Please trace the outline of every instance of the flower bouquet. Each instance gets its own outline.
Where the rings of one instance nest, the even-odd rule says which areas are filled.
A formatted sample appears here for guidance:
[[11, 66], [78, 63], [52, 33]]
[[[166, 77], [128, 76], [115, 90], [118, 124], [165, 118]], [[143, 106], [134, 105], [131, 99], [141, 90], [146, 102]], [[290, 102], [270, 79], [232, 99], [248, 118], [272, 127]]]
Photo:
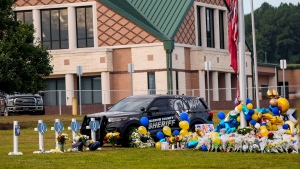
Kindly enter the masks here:
[[59, 135], [58, 134], [57, 140], [60, 145], [60, 151], [64, 152], [64, 145], [66, 144], [66, 140], [69, 140], [69, 138], [67, 134], [63, 133]]
[[155, 143], [151, 136], [150, 137], [150, 133], [148, 132], [145, 134], [140, 134], [137, 129], [136, 129], [132, 131], [130, 136], [131, 144], [130, 142], [131, 147], [143, 148], [147, 148], [154, 147]]
[[117, 141], [120, 137], [120, 133], [118, 132], [109, 132], [111, 133], [107, 133], [105, 137], [104, 138], [104, 139], [106, 142], [111, 144], [113, 149], [115, 149], [115, 145], [117, 144]]
[[77, 147], [78, 151], [83, 151], [83, 146], [87, 146], [87, 148], [90, 144], [89, 136], [80, 134], [79, 132], [75, 137], [74, 140], [75, 144], [74, 142], [73, 145], [74, 148]]

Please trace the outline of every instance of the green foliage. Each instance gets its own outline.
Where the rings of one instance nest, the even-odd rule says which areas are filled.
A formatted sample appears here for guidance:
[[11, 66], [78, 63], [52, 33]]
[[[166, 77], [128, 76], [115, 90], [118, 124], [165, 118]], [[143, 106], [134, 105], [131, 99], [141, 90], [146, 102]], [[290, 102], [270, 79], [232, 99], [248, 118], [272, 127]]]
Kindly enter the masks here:
[[32, 24], [22, 23], [14, 19], [13, 9], [11, 7], [14, 1], [12, 0], [4, 0], [0, 2], [0, 66], [0, 91], [7, 93], [19, 92], [24, 93], [37, 93], [37, 91], [42, 90], [46, 87], [43, 81], [45, 76], [49, 76], [52, 72], [53, 68], [50, 64], [52, 57], [44, 47], [38, 42], [33, 43], [34, 41], [34, 29]]
[[[297, 5], [282, 3], [278, 8], [272, 6], [265, 2], [261, 6], [261, 7], [254, 11], [255, 28], [256, 38], [256, 45], [258, 62], [265, 62], [265, 55], [266, 53], [268, 63], [273, 63], [278, 64], [281, 59], [286, 59], [288, 64], [300, 64], [300, 47], [299, 49], [300, 41], [300, 19], [300, 7], [299, 2]], [[251, 14], [247, 14], [249, 15], [245, 15], [245, 34], [246, 38], [252, 46], [252, 27]]]

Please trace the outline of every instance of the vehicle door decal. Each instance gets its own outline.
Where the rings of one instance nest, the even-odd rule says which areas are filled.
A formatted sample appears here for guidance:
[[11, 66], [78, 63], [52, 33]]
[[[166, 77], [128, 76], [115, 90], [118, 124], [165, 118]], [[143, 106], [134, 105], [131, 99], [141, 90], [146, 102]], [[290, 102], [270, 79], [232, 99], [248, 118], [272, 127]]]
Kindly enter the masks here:
[[150, 119], [149, 121], [149, 124], [148, 129], [163, 128], [161, 127], [168, 126], [172, 126], [174, 125], [176, 120], [175, 121], [174, 117], [163, 117], [161, 118]]

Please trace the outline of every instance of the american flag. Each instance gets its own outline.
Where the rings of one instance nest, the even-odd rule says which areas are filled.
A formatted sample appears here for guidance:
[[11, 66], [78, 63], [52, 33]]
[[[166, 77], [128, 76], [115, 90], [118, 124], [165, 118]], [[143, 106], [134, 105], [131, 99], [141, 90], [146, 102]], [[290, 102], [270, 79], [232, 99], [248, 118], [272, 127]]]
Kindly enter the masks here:
[[230, 15], [228, 29], [228, 40], [230, 56], [230, 65], [236, 73], [238, 71], [237, 52], [238, 31], [238, 19], [237, 0], [226, 0], [227, 3], [230, 8]]

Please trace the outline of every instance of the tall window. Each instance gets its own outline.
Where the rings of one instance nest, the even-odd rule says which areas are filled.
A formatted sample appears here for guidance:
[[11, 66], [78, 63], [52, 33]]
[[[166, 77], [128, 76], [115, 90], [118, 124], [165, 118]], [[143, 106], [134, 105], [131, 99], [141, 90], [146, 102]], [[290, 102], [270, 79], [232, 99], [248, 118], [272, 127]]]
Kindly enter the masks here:
[[24, 23], [27, 22], [29, 24], [33, 24], [33, 20], [32, 11], [16, 11], [15, 14], [15, 19]]
[[156, 94], [156, 88], [155, 77], [155, 73], [148, 73], [148, 90], [149, 92], [147, 93], [152, 94]]
[[98, 103], [102, 103], [102, 99], [101, 82], [101, 77], [82, 77], [81, 80], [81, 90], [82, 88], [81, 95], [81, 100], [82, 104], [89, 104]]
[[207, 8], [206, 9], [206, 27], [207, 43], [207, 47], [215, 48], [213, 47], [215, 47], [214, 40], [214, 24], [213, 9]]
[[47, 85], [46, 91], [44, 95], [44, 104], [48, 106], [49, 105], [57, 105], [61, 104], [62, 105], [66, 105], [66, 98], [65, 83], [65, 79], [63, 78], [59, 78], [61, 79], [46, 79], [45, 82]]
[[42, 42], [44, 46], [48, 46], [49, 49], [66, 49], [69, 47], [68, 32], [68, 22], [67, 9], [52, 9], [50, 10], [43, 10], [41, 11], [42, 29]]
[[76, 16], [77, 34], [77, 47], [79, 48], [90, 47], [94, 47], [94, 41], [93, 26], [93, 22], [92, 7], [80, 7], [76, 8]]
[[220, 37], [220, 49], [225, 49], [224, 38], [224, 11], [220, 10], [219, 13], [219, 24], [220, 30], [219, 28], [220, 33], [219, 31]]
[[197, 29], [198, 37], [198, 46], [202, 46], [201, 35], [201, 17], [200, 10], [200, 6], [197, 6], [197, 21], [198, 31]]

